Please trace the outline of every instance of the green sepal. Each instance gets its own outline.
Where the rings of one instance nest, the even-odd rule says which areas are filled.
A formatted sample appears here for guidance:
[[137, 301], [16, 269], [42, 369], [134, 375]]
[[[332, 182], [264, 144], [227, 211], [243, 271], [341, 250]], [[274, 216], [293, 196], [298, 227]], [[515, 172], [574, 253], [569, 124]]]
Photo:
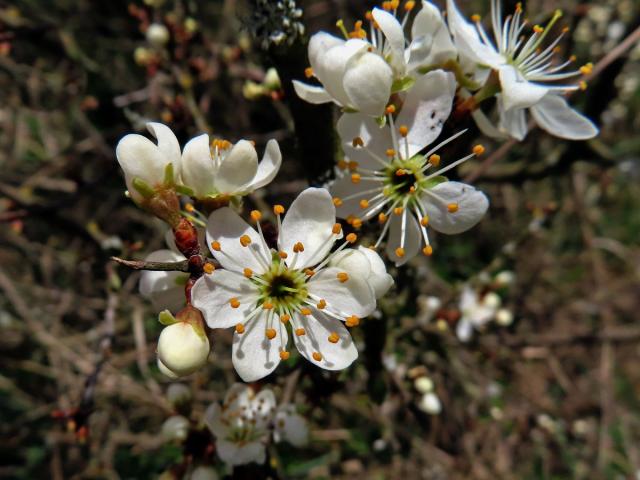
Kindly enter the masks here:
[[193, 197], [195, 196], [195, 193], [191, 188], [184, 185], [175, 185], [174, 187], [175, 191], [183, 195]]
[[172, 163], [168, 163], [165, 168], [164, 173], [164, 184], [167, 185], [172, 185], [175, 183], [174, 180], [174, 168]]
[[395, 80], [392, 84], [391, 89], [391, 93], [397, 93], [405, 91], [412, 87], [416, 80], [412, 77], [408, 76], [400, 79]]
[[379, 117], [374, 118], [379, 127], [381, 128], [385, 126], [387, 122], [387, 119], [385, 115], [383, 115]]
[[132, 182], [132, 185], [139, 194], [146, 199], [152, 198], [156, 193], [154, 189], [147, 183], [143, 180], [138, 177], [135, 177]]
[[158, 320], [161, 324], [166, 326], [171, 325], [177, 322], [179, 322], [178, 321], [169, 310], [164, 310], [158, 315]]
[[431, 178], [425, 182], [425, 188], [432, 188], [442, 183], [449, 181], [447, 177], [441, 175]]
[[184, 286], [186, 285], [189, 278], [189, 275], [185, 274], [186, 275], [180, 275], [176, 276], [174, 280], [174, 284], [178, 286]]
[[344, 106], [346, 107], [342, 107], [342, 111], [345, 113], [356, 113], [359, 111], [353, 108], [349, 107]]
[[198, 321], [199, 322], [194, 322], [190, 323], [191, 326], [196, 334], [202, 339], [204, 339], [208, 340], [204, 326], [202, 322]]

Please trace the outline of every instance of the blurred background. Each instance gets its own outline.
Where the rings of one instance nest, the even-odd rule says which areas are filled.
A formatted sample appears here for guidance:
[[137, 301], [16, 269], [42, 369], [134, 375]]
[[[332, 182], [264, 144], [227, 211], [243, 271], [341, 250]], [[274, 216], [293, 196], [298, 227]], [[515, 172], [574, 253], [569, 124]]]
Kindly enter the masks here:
[[[490, 479], [495, 478], [640, 479], [640, 116], [640, 48], [635, 42], [621, 52], [614, 49], [640, 26], [640, 4], [634, 0], [522, 2], [534, 24], [559, 7], [570, 32], [561, 46], [565, 58], [575, 53], [580, 64], [610, 60], [572, 101], [601, 127], [601, 136], [588, 142], [566, 142], [534, 129], [521, 144], [496, 143], [482, 137], [467, 119], [449, 129], [471, 128], [457, 148], [465, 152], [477, 140], [487, 146], [487, 156], [464, 165], [456, 174], [473, 182], [492, 199], [488, 216], [469, 233], [437, 239], [434, 257], [415, 259], [410, 266], [394, 272], [396, 287], [381, 304], [379, 317], [368, 321], [355, 333], [361, 355], [353, 367], [336, 375], [297, 361], [280, 367], [266, 382], [278, 393], [288, 388], [313, 430], [308, 448], [271, 447], [269, 471], [236, 472], [234, 478]], [[136, 207], [124, 194], [124, 182], [113, 152], [118, 140], [151, 120], [169, 124], [182, 143], [202, 131], [227, 140], [252, 139], [260, 152], [270, 137], [280, 141], [285, 160], [276, 181], [262, 193], [267, 201], [289, 202], [306, 184], [326, 181], [337, 154], [331, 131], [337, 113], [327, 106], [304, 105], [291, 96], [290, 77], [303, 78], [307, 49], [299, 40], [275, 46], [264, 36], [271, 24], [260, 21], [259, 9], [278, 2], [160, 0], [99, 2], [84, 0], [14, 0], [0, 4], [0, 478], [180, 478], [193, 460], [221, 467], [202, 445], [168, 442], [158, 432], [175, 408], [165, 395], [170, 382], [156, 368], [155, 345], [161, 326], [152, 307], [137, 293], [139, 274], [109, 261], [111, 256], [139, 259], [164, 245], [165, 226]], [[196, 427], [207, 405], [220, 399], [237, 378], [230, 361], [230, 333], [217, 330], [209, 366], [184, 381], [194, 396], [188, 414]], [[297, 1], [308, 35], [322, 29], [334, 32], [338, 17], [350, 25], [375, 3], [340, 0]], [[458, 338], [460, 292], [466, 288], [496, 305], [496, 316], [465, 343]], [[488, 1], [459, 1], [466, 14], [488, 12]], [[505, 12], [514, 11], [516, 2], [505, 2]], [[268, 71], [277, 66], [281, 83]]]

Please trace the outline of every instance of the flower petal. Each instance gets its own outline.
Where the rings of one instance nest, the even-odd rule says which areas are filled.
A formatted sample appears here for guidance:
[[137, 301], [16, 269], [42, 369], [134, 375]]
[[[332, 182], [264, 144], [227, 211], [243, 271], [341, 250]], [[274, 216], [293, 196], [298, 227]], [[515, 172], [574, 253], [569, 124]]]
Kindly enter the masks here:
[[214, 181], [217, 170], [212, 158], [210, 148], [209, 138], [208, 134], [202, 134], [190, 140], [185, 146], [182, 156], [182, 168], [181, 175], [183, 184], [192, 189], [197, 197], [202, 198], [215, 192]]
[[354, 55], [360, 51], [368, 49], [368, 43], [358, 39], [352, 39], [342, 44], [336, 45], [330, 48], [322, 55], [318, 56], [317, 60], [317, 64], [314, 68], [314, 72], [316, 77], [337, 103], [344, 106], [350, 106], [350, 100], [345, 90], [343, 81], [347, 64]]
[[[345, 113], [339, 119], [336, 127], [341, 140], [341, 144], [346, 156], [351, 160], [357, 161], [362, 168], [375, 169], [379, 169], [381, 165], [380, 162], [372, 158], [372, 154], [385, 161], [387, 158], [385, 154], [386, 150], [393, 147], [392, 137], [389, 128], [381, 128], [372, 117], [356, 113]], [[353, 146], [353, 141], [357, 136], [361, 139], [365, 148]]]
[[409, 62], [408, 69], [413, 70], [422, 66], [429, 66], [437, 64], [441, 64], [448, 60], [456, 59], [457, 51], [453, 43], [449, 32], [445, 24], [439, 9], [434, 5], [428, 1], [423, 1], [421, 10], [417, 14], [412, 24], [411, 35], [412, 41], [409, 47]]
[[248, 464], [254, 462], [262, 465], [266, 459], [266, 453], [264, 444], [260, 442], [251, 442], [240, 445], [225, 439], [217, 439], [216, 446], [216, 451], [221, 460], [232, 466]]
[[128, 134], [120, 140], [116, 148], [116, 153], [117, 159], [124, 173], [127, 186], [131, 195], [134, 200], [141, 200], [141, 195], [132, 187], [132, 182], [134, 178], [138, 178], [144, 181], [153, 187], [157, 185], [161, 185], [164, 181], [164, 177], [165, 167], [171, 162], [159, 149], [154, 143], [144, 136], [137, 134]]
[[275, 424], [274, 435], [276, 442], [285, 441], [296, 447], [303, 447], [308, 444], [309, 436], [309, 428], [305, 419], [300, 415], [296, 413], [296, 407], [292, 404], [283, 404], [276, 410], [275, 417]]
[[274, 392], [268, 389], [262, 389], [255, 397], [252, 401], [252, 415], [255, 422], [254, 424], [257, 429], [266, 430], [272, 422], [274, 415], [276, 404]]
[[397, 76], [401, 77], [405, 75], [406, 67], [404, 56], [405, 38], [403, 28], [394, 15], [382, 9], [375, 7], [372, 12], [373, 17], [386, 39], [384, 50], [384, 56], [392, 67]]
[[[446, 234], [458, 234], [471, 228], [479, 222], [487, 211], [489, 203], [485, 194], [471, 186], [460, 182], [448, 181], [436, 186], [426, 192], [422, 199], [424, 208], [429, 218], [429, 225], [439, 232]], [[451, 204], [457, 204], [457, 211], [450, 213], [447, 207]], [[429, 192], [433, 192], [438, 198], [429, 197]]]
[[308, 55], [311, 67], [314, 71], [318, 69], [319, 63], [319, 59], [331, 48], [335, 46], [345, 45], [345, 40], [325, 32], [320, 31], [311, 36], [308, 47]]
[[[332, 198], [328, 191], [323, 188], [307, 188], [294, 201], [283, 219], [278, 240], [279, 249], [287, 253], [288, 257], [286, 263], [291, 266], [295, 261], [295, 268], [300, 269], [313, 266], [323, 260], [331, 249], [337, 236], [332, 233], [332, 229], [336, 221], [336, 213]], [[293, 247], [298, 241], [304, 245], [304, 251], [294, 254]]]
[[499, 68], [499, 77], [501, 86], [502, 98], [502, 106], [504, 110], [508, 111], [512, 109], [525, 108], [531, 107], [540, 101], [551, 90], [543, 85], [528, 81], [512, 66], [506, 65]]
[[234, 333], [232, 352], [232, 361], [236, 371], [244, 382], [253, 382], [265, 377], [275, 370], [280, 362], [279, 347], [286, 348], [288, 337], [286, 328], [277, 329], [279, 338], [270, 341], [265, 335], [267, 313], [261, 312], [258, 316], [246, 324], [244, 334]]
[[[206, 233], [207, 243], [213, 255], [224, 268], [241, 274], [247, 267], [257, 273], [264, 273], [271, 262], [271, 255], [261, 236], [229, 207], [224, 207], [215, 211], [209, 216]], [[246, 234], [251, 240], [251, 244], [246, 247], [242, 246], [239, 239]], [[211, 244], [214, 240], [220, 243], [220, 251], [211, 249]]]
[[394, 261], [396, 266], [401, 266], [417, 255], [422, 244], [421, 232], [416, 219], [412, 214], [406, 212], [405, 242], [404, 245], [404, 256], [400, 257], [396, 254], [396, 249], [401, 246], [402, 230], [402, 215], [392, 215], [390, 220], [391, 224], [389, 228], [389, 236], [387, 240], [386, 252], [390, 260]]
[[[371, 187], [362, 183], [354, 184], [351, 180], [350, 174], [347, 174], [337, 179], [330, 185], [331, 196], [342, 199], [340, 206], [336, 207], [336, 212], [338, 217], [345, 219], [352, 215], [355, 216], [360, 216], [363, 211], [359, 204], [359, 201], [370, 197], [372, 195], [363, 195], [348, 199], [344, 199], [347, 197], [355, 194], [358, 192], [363, 192]], [[382, 191], [382, 186], [379, 190]]]
[[332, 102], [334, 99], [323, 87], [311, 85], [297, 80], [292, 80], [294, 88], [297, 95], [302, 99], [313, 104], [320, 104]]
[[372, 288], [376, 299], [381, 297], [393, 286], [394, 282], [393, 277], [387, 273], [386, 265], [380, 256], [375, 250], [362, 246], [358, 246], [357, 250], [365, 255], [369, 259], [371, 270], [371, 275], [366, 279]]
[[280, 168], [282, 161], [282, 155], [278, 143], [275, 139], [270, 139], [267, 144], [264, 155], [258, 167], [258, 170], [255, 177], [251, 182], [250, 189], [253, 190], [263, 187], [271, 182], [277, 174]]
[[366, 280], [373, 292], [376, 299], [382, 296], [393, 284], [393, 278], [386, 272], [386, 268], [383, 261], [380, 257], [374, 250], [359, 245], [357, 249], [346, 249], [339, 252], [335, 255], [329, 263], [329, 265], [340, 269], [351, 275], [356, 275]]
[[[296, 321], [306, 331], [305, 335], [299, 336], [293, 335], [296, 347], [302, 356], [314, 364], [328, 370], [340, 370], [348, 367], [357, 358], [358, 353], [350, 334], [342, 322], [316, 311], [310, 316], [303, 316]], [[336, 344], [327, 340], [332, 333], [336, 333], [340, 339]], [[313, 355], [314, 351], [323, 355], [320, 361], [314, 360]]]
[[472, 337], [473, 331], [473, 327], [470, 321], [466, 317], [461, 317], [458, 321], [456, 327], [456, 335], [461, 342], [468, 342]]
[[218, 403], [212, 403], [205, 411], [203, 418], [204, 422], [207, 427], [216, 438], [224, 438], [227, 434], [228, 428], [222, 418], [222, 411]]
[[[184, 281], [188, 278], [188, 274], [182, 272], [148, 271], [143, 271], [140, 278], [139, 290], [141, 295], [146, 298], [150, 299], [155, 309], [159, 311], [167, 309], [175, 313], [185, 305], [184, 286]], [[180, 254], [167, 249], [154, 251], [145, 258], [145, 261], [156, 262], [171, 262], [185, 260], [184, 256]]]
[[350, 100], [350, 105], [366, 115], [379, 116], [383, 114], [389, 101], [393, 79], [393, 71], [383, 58], [377, 54], [362, 50], [351, 57], [346, 67], [343, 81], [344, 89]]
[[[328, 267], [315, 274], [307, 283], [309, 293], [326, 301], [329, 309], [345, 317], [353, 315], [363, 318], [369, 315], [374, 311], [376, 304], [374, 294], [363, 275], [337, 267]], [[337, 275], [345, 270], [348, 274], [348, 280], [344, 282], [338, 280]], [[355, 256], [360, 253], [355, 251]]]
[[252, 144], [245, 140], [239, 140], [223, 158], [214, 180], [216, 189], [221, 193], [228, 194], [240, 193], [251, 181], [255, 177], [258, 170], [258, 159], [256, 151]]
[[181, 168], [181, 154], [180, 145], [173, 131], [167, 126], [161, 123], [155, 122], [150, 122], [146, 124], [148, 130], [157, 140], [157, 147], [163, 154], [167, 160], [173, 164], [174, 170], [174, 175], [179, 176]]
[[[206, 274], [197, 280], [192, 288], [191, 295], [193, 305], [201, 311], [207, 323], [210, 328], [230, 328], [240, 323], [244, 323], [246, 315], [255, 308], [258, 295], [258, 288], [244, 276], [227, 270], [218, 269], [211, 274]], [[241, 305], [237, 308], [231, 307], [230, 302], [232, 298], [237, 298]]]
[[440, 135], [442, 128], [452, 109], [456, 88], [455, 75], [441, 70], [436, 70], [418, 78], [407, 94], [402, 110], [398, 116], [396, 125], [405, 125], [409, 129], [407, 137], [410, 157], [417, 153], [432, 142]]
[[539, 103], [531, 108], [531, 112], [535, 120], [540, 127], [554, 136], [571, 140], [585, 140], [595, 137], [598, 133], [598, 128], [586, 117], [578, 113], [567, 103], [566, 99], [554, 94], [549, 94], [542, 99]]
[[498, 110], [500, 115], [498, 127], [500, 131], [520, 141], [524, 140], [528, 131], [528, 127], [526, 117], [526, 109], [522, 108], [516, 108], [509, 110], [505, 110], [502, 105], [503, 105], [502, 94], [498, 94], [497, 97]]

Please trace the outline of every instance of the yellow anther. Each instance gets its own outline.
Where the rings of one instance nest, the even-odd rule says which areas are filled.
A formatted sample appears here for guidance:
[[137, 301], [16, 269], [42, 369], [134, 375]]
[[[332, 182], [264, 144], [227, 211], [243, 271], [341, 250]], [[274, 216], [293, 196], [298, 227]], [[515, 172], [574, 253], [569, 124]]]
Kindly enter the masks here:
[[302, 336], [306, 334], [306, 332], [304, 328], [299, 328], [295, 329], [295, 334], [298, 336]]
[[335, 223], [333, 227], [332, 228], [332, 233], [336, 235], [340, 234], [342, 230], [342, 227], [340, 223]]
[[253, 276], [253, 272], [252, 269], [248, 268], [244, 268], [243, 271], [244, 276], [248, 278], [250, 278]]
[[310, 277], [314, 275], [315, 273], [314, 269], [308, 268], [304, 270], [305, 275], [306, 275]]
[[400, 215], [402, 214], [404, 210], [403, 207], [396, 207], [393, 209], [393, 213], [396, 215]]
[[362, 147], [364, 144], [363, 140], [361, 137], [357, 136], [358, 137], [354, 137], [352, 141], [352, 145], [354, 148], [357, 147]]
[[577, 58], [576, 55], [572, 55], [569, 57], [569, 61], [574, 62], [578, 59]]
[[585, 91], [587, 89], [588, 85], [586, 81], [581, 81], [580, 80], [579, 85], [580, 90]]
[[385, 110], [386, 114], [391, 114], [395, 113], [396, 109], [396, 107], [392, 104], [391, 104], [387, 106]]
[[366, 199], [361, 199], [359, 203], [360, 208], [365, 209], [369, 207], [369, 201]]
[[285, 208], [281, 205], [277, 204], [278, 205], [274, 205], [273, 210], [275, 215], [281, 215], [285, 212]]
[[429, 217], [425, 215], [420, 221], [420, 224], [425, 227], [428, 226], [429, 222]]
[[553, 48], [553, 53], [558, 54], [562, 51], [561, 47], [557, 46]]
[[382, 4], [382, 8], [387, 11], [393, 10], [392, 9], [391, 1], [384, 1]]
[[345, 272], [339, 272], [337, 275], [337, 279], [342, 283], [344, 283], [348, 281], [349, 277], [347, 273]]
[[588, 63], [580, 67], [579, 71], [584, 75], [588, 75], [592, 73], [593, 69], [593, 65], [592, 63]]
[[333, 201], [334, 206], [338, 207], [342, 205], [343, 203], [343, 201], [338, 197], [333, 197], [332, 201]]
[[269, 310], [273, 309], [274, 306], [273, 303], [269, 302], [270, 301], [265, 301], [262, 306], [264, 310]]
[[333, 332], [329, 335], [328, 340], [329, 342], [334, 344], [338, 342], [340, 339], [339, 334], [338, 336], [337, 332]]
[[280, 321], [285, 324], [290, 321], [290, 317], [291, 318], [289, 314], [282, 314], [280, 317]]
[[411, 187], [410, 185], [409, 192], [411, 193], [415, 193], [416, 189], [414, 185], [412, 185]]
[[323, 358], [321, 353], [319, 352], [313, 352], [312, 355], [313, 359], [318, 362], [320, 362], [322, 359]]
[[516, 7], [515, 12], [517, 13], [521, 13], [522, 11], [522, 3], [520, 2], [519, 1], [516, 5]]
[[477, 156], [481, 156], [485, 152], [485, 148], [483, 145], [479, 144], [478, 144], [474, 146], [472, 150], [475, 155]]
[[568, 26], [564, 26], [562, 29], [562, 33], [566, 34], [567, 33], [570, 31], [570, 27]]
[[265, 331], [265, 336], [270, 340], [274, 339], [276, 336], [276, 330], [272, 328], [267, 328]]
[[339, 160], [337, 164], [338, 168], [342, 170], [346, 170], [348, 167], [348, 162], [342, 159], [340, 160]]
[[413, 10], [415, 6], [415, 2], [416, 1], [410, 0], [406, 2], [404, 6], [404, 10], [408, 12]]
[[250, 216], [252, 220], [256, 222], [261, 220], [262, 216], [261, 212], [257, 210], [253, 210], [250, 212]]
[[321, 299], [317, 304], [317, 308], [321, 310], [325, 308], [327, 304], [325, 300], [323, 299]]
[[451, 203], [447, 205], [447, 209], [449, 213], [455, 213], [459, 210], [459, 206], [458, 203]]
[[306, 69], [305, 67], [304, 73], [306, 78], [311, 78], [314, 74], [313, 68], [311, 67], [307, 67]]
[[207, 274], [211, 274], [215, 270], [215, 266], [212, 263], [206, 262], [203, 267], [203, 271]]
[[474, 14], [471, 16], [471, 20], [475, 23], [477, 23], [481, 21], [481, 16], [478, 14]]
[[540, 25], [536, 25], [533, 27], [533, 31], [538, 34], [542, 33], [544, 30]]
[[390, 148], [385, 151], [386, 156], [390, 157], [394, 157], [396, 153], [394, 149]]
[[352, 244], [356, 242], [357, 240], [357, 235], [354, 233], [350, 233], [346, 236], [346, 240], [347, 242]]
[[293, 246], [293, 252], [296, 253], [300, 253], [304, 251], [304, 247], [302, 243], [300, 242], [296, 242]]
[[229, 302], [230, 306], [235, 309], [236, 307], [237, 309], [240, 305], [240, 304], [239, 300], [235, 297], [234, 297], [229, 300]]
[[394, 10], [398, 8], [400, 3], [400, 0], [391, 0], [391, 5]]
[[244, 333], [245, 329], [244, 325], [242, 323], [238, 323], [237, 325], [236, 323], [235, 329], [236, 333], [240, 334]]
[[212, 242], [211, 243], [211, 248], [215, 251], [219, 251], [221, 250], [221, 246], [219, 242], [218, 241], [214, 241]]
[[362, 224], [362, 220], [361, 219], [356, 217], [356, 218], [353, 219], [351, 223], [352, 226], [357, 229], [361, 228]]
[[395, 253], [397, 257], [401, 258], [404, 257], [405, 253], [405, 252], [404, 248], [400, 247], [399, 247], [395, 249]]
[[186, 203], [184, 208], [185, 208], [186, 211], [190, 213], [194, 211], [195, 209], [195, 207], [190, 203]]
[[244, 247], [248, 247], [251, 243], [252, 242], [250, 237], [247, 235], [242, 235], [239, 240], [242, 246]]
[[401, 125], [399, 128], [399, 132], [402, 137], [406, 137], [408, 134], [409, 130], [407, 126], [405, 125]]
[[433, 253], [433, 249], [429, 244], [422, 249], [422, 253], [426, 256], [431, 256]]
[[379, 223], [385, 223], [387, 219], [387, 215], [385, 213], [381, 213], [378, 215], [378, 219]]
[[360, 321], [359, 317], [355, 316], [357, 315], [353, 315], [346, 318], [345, 325], [348, 327], [354, 327], [359, 325]]
[[407, 171], [404, 169], [400, 168], [396, 170], [395, 175], [398, 176], [403, 176], [407, 174]]
[[353, 172], [354, 171], [358, 168], [359, 164], [357, 161], [350, 161], [349, 160], [348, 165], [349, 170]]
[[283, 360], [288, 360], [290, 356], [290, 352], [283, 350], [279, 352], [280, 359]]
[[361, 179], [361, 178], [360, 174], [356, 173], [353, 173], [351, 176], [351, 181], [353, 184], [357, 184], [360, 183]]
[[285, 259], [289, 256], [288, 255], [287, 253], [283, 251], [279, 251], [278, 254], [278, 255], [281, 259]]
[[312, 312], [311, 309], [307, 308], [308, 307], [304, 307], [300, 309], [300, 312], [301, 314], [306, 316], [311, 315]]
[[429, 158], [428, 160], [431, 165], [437, 168], [440, 164], [441, 159], [440, 155], [436, 154], [432, 154]]

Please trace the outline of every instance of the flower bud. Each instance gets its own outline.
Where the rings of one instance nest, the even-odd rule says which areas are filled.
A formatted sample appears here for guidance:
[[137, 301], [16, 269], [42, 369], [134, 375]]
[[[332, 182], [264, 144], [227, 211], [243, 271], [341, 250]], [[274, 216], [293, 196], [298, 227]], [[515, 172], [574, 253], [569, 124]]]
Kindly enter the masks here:
[[170, 34], [166, 26], [162, 24], [158, 23], [152, 23], [148, 28], [146, 34], [146, 38], [149, 43], [153, 46], [158, 48], [166, 45], [169, 40]]
[[191, 222], [186, 219], [182, 218], [173, 230], [175, 243], [179, 251], [187, 258], [188, 258], [199, 253], [199, 242], [197, 229], [193, 225]]
[[190, 389], [185, 385], [181, 383], [172, 383], [168, 388], [166, 394], [168, 401], [175, 407], [187, 404], [191, 402], [192, 398], [192, 394]]
[[433, 391], [433, 386], [434, 388], [433, 382], [430, 378], [425, 376], [421, 376], [414, 381], [414, 386], [417, 391], [423, 394], [425, 394]]
[[430, 392], [423, 395], [418, 405], [419, 409], [431, 415], [436, 415], [440, 413], [442, 409], [442, 406], [440, 401], [436, 394], [432, 392]]
[[216, 471], [213, 467], [203, 466], [199, 466], [194, 469], [189, 478], [189, 480], [218, 480], [219, 477]]
[[503, 287], [510, 286], [515, 280], [515, 274], [511, 271], [505, 270], [500, 272], [496, 275], [494, 280], [499, 287]]
[[209, 342], [203, 330], [199, 333], [193, 324], [185, 322], [178, 322], [164, 328], [159, 337], [157, 349], [158, 356], [161, 362], [170, 370], [175, 374], [179, 376], [186, 376], [196, 371], [206, 363], [210, 348]]
[[495, 318], [497, 323], [502, 326], [510, 326], [513, 321], [513, 314], [510, 310], [502, 308], [504, 309], [502, 309], [497, 310]]
[[161, 432], [164, 438], [168, 441], [183, 442], [187, 438], [190, 426], [189, 420], [181, 415], [175, 415], [168, 418], [163, 424], [161, 428]]
[[161, 359], [157, 359], [157, 366], [160, 372], [167, 377], [174, 380], [180, 378], [179, 376], [165, 366], [160, 360]]

